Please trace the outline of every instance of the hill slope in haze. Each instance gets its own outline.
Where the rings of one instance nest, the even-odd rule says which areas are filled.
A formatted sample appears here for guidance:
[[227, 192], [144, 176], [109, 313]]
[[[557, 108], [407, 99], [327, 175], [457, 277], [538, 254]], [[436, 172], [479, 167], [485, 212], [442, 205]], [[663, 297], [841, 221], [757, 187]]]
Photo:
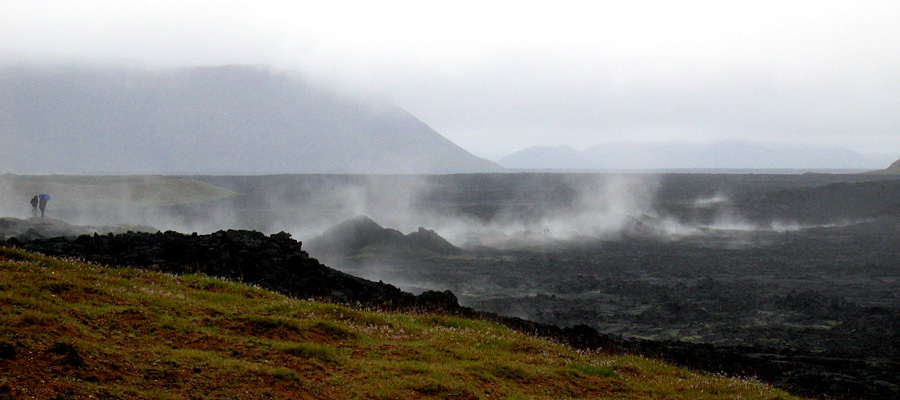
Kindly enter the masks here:
[[0, 315], [0, 392], [3, 398], [106, 398], [198, 399], [229, 398], [281, 399], [473, 399], [502, 398], [561, 399], [592, 398], [629, 399], [790, 399], [795, 398], [756, 382], [692, 372], [643, 358], [576, 351], [569, 347], [515, 332], [487, 322], [440, 315], [370, 312], [337, 305], [297, 300], [250, 286], [192, 274], [176, 276], [46, 257], [0, 247], [0, 300], [5, 312]]
[[900, 160], [898, 160], [894, 162], [887, 168], [882, 170], [873, 171], [869, 173], [880, 174], [890, 175], [893, 174], [900, 174]]
[[400, 108], [383, 104], [375, 105], [338, 95], [335, 91], [259, 67], [225, 66], [151, 71], [132, 69], [92, 69], [72, 67], [39, 68], [7, 67], [0, 69], [0, 171], [23, 173], [42, 172], [88, 174], [269, 174], [292, 173], [437, 173], [499, 171], [500, 166], [470, 154]]

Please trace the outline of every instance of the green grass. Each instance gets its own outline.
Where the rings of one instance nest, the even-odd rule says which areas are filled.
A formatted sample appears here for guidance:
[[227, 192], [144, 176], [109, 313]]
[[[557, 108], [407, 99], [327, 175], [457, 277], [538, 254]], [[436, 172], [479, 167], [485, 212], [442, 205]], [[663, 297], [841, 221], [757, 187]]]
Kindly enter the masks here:
[[590, 365], [573, 365], [570, 369], [576, 376], [581, 375], [594, 376], [592, 375], [607, 377], [611, 377], [615, 375], [615, 369], [601, 367]]
[[[569, 347], [512, 331], [492, 323], [439, 315], [372, 312], [338, 305], [295, 300], [257, 288], [198, 275], [172, 276], [123, 268], [115, 269], [73, 260], [59, 260], [0, 247], [0, 341], [16, 344], [17, 359], [0, 361], [0, 386], [9, 387], [14, 398], [50, 398], [65, 393], [77, 398], [224, 399], [574, 399], [578, 398], [639, 399], [789, 399], [793, 397], [756, 382], [698, 373], [639, 357], [576, 351]], [[85, 362], [81, 368], [60, 363], [62, 356], [43, 352], [58, 340], [74, 345]]]

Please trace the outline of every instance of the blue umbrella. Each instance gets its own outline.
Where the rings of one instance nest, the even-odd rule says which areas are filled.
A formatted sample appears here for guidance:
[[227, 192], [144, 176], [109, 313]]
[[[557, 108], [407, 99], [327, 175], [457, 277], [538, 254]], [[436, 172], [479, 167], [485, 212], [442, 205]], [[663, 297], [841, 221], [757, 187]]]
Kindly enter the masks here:
[[47, 194], [40, 194], [39, 196], [41, 200], [49, 201], [51, 200], [51, 196]]

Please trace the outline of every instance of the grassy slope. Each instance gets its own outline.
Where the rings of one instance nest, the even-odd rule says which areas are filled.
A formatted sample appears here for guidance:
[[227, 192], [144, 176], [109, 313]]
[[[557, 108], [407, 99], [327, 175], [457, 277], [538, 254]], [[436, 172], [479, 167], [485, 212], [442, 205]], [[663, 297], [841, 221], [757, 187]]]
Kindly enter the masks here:
[[0, 179], [0, 187], [4, 187], [16, 196], [29, 199], [37, 193], [49, 193], [52, 197], [52, 202], [56, 204], [79, 205], [83, 206], [96, 205], [115, 206], [119, 204], [157, 206], [164, 206], [220, 199], [235, 194], [229, 190], [187, 177], [147, 175], [123, 176], [33, 175], [2, 175]]
[[[173, 276], [127, 269], [113, 269], [71, 260], [54, 259], [0, 247], [0, 342], [16, 343], [16, 360], [0, 360], [0, 392], [10, 389], [14, 399], [49, 398], [66, 392], [76, 398], [108, 398], [187, 399], [216, 398], [263, 399], [267, 398], [404, 399], [429, 398], [467, 399], [586, 398], [657, 399], [661, 398], [786, 399], [791, 397], [758, 383], [695, 373], [643, 358], [579, 352], [565, 346], [513, 332], [493, 324], [444, 316], [371, 312], [335, 305], [295, 300], [257, 288], [197, 275]], [[68, 365], [66, 356], [44, 352], [59, 340], [74, 346], [84, 365]]]

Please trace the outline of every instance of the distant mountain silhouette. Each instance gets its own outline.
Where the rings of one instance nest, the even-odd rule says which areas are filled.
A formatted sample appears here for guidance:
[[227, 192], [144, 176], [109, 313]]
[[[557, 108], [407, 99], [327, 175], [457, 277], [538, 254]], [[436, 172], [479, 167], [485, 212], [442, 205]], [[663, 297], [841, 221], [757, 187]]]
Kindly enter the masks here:
[[870, 173], [879, 174], [900, 174], [900, 160], [896, 160], [898, 161], [893, 162], [888, 168], [880, 170], [870, 172]]
[[541, 169], [576, 169], [595, 168], [589, 166], [594, 164], [585, 154], [569, 146], [533, 146], [503, 157], [498, 163], [508, 168]]
[[893, 163], [887, 168], [887, 171], [900, 174], [900, 160], [898, 160]]
[[37, 67], [0, 67], [0, 172], [31, 172], [125, 174], [267, 174], [290, 173], [440, 173], [498, 171], [500, 166], [472, 155], [398, 107], [366, 103], [285, 74], [274, 73], [262, 67], [226, 66], [153, 71], [123, 68]]
[[810, 146], [764, 145], [745, 141], [734, 140], [701, 144], [679, 143], [647, 144], [628, 143], [601, 145], [580, 152], [568, 146], [556, 147], [530, 147], [502, 158], [499, 163], [507, 168], [526, 169], [674, 169], [759, 168], [807, 169], [811, 168], [864, 169], [877, 165], [878, 161], [849, 150]]

